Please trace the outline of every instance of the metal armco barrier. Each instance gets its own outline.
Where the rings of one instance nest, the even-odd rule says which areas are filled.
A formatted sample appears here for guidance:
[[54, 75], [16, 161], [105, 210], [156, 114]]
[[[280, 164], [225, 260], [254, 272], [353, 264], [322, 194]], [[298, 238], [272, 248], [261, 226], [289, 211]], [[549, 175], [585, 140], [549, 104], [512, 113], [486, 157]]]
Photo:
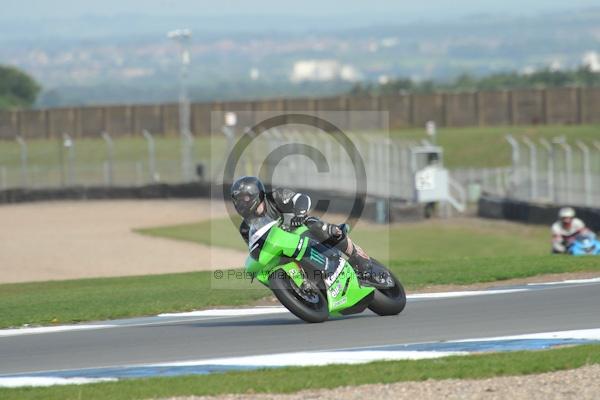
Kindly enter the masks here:
[[[478, 202], [478, 216], [485, 218], [502, 219], [526, 223], [546, 225], [549, 227], [552, 223], [556, 221], [560, 206], [556, 205], [550, 205], [488, 195], [483, 195]], [[586, 207], [574, 207], [578, 217], [582, 219], [590, 229], [596, 232], [600, 232], [600, 208]]]

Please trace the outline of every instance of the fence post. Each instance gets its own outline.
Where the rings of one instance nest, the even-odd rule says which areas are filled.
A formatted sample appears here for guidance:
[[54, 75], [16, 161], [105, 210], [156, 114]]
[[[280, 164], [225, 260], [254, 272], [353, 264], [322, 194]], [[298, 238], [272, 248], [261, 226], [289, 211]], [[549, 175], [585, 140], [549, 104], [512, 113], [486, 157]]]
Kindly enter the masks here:
[[142, 186], [143, 184], [143, 167], [141, 162], [140, 161], [136, 161], [135, 163], [136, 179], [136, 185], [138, 186]]
[[496, 189], [497, 195], [501, 195], [505, 194], [506, 191], [503, 186], [502, 177], [503, 170], [500, 168], [496, 168], [495, 171], [495, 179]]
[[63, 133], [63, 145], [67, 150], [67, 167], [66, 182], [67, 186], [73, 185], [75, 181], [74, 172], [74, 166], [73, 166], [75, 155], [75, 143], [72, 137], [67, 133]]
[[107, 132], [102, 132], [102, 137], [106, 143], [107, 149], [107, 155], [105, 175], [105, 183], [109, 186], [113, 186], [114, 180], [114, 144], [112, 139]]
[[[594, 148], [597, 150], [599, 156], [600, 154], [600, 141], [598, 141], [594, 140], [593, 143]], [[597, 187], [600, 187], [600, 182], [596, 182], [599, 184]], [[600, 194], [600, 191], [598, 191], [596, 192]], [[599, 177], [600, 175], [600, 174], [598, 175]]]
[[592, 183], [591, 182], [591, 173], [590, 156], [589, 147], [584, 143], [580, 140], [576, 140], [576, 144], [582, 152], [583, 173], [584, 177], [584, 185], [585, 203], [588, 207], [592, 203], [591, 190]]
[[148, 163], [150, 175], [151, 182], [158, 182], [160, 179], [156, 169], [156, 155], [155, 144], [154, 139], [151, 133], [147, 130], [143, 130], [143, 137], [147, 140], [148, 146]]
[[512, 193], [517, 195], [518, 190], [518, 186], [520, 182], [519, 170], [520, 158], [519, 144], [511, 134], [505, 135], [505, 137], [511, 147], [512, 152], [511, 156], [512, 162], [511, 181], [511, 185], [513, 188]]
[[529, 166], [530, 172], [529, 170], [531, 184], [530, 187], [530, 193], [531, 199], [537, 199], [537, 149], [534, 143], [527, 137], [523, 137], [522, 140], [529, 148]]
[[570, 181], [572, 177], [572, 151], [571, 147], [567, 142], [565, 136], [555, 138], [553, 142], [558, 145], [562, 147], [565, 153], [565, 164], [566, 176], [565, 183], [566, 195], [566, 199], [567, 203], [571, 203], [572, 199], [570, 188]]
[[2, 190], [6, 190], [8, 185], [7, 184], [7, 170], [5, 166], [0, 166], [0, 189]]
[[192, 136], [189, 130], [181, 131], [181, 158], [182, 178], [184, 182], [188, 182], [193, 180], [193, 145], [194, 141]]
[[20, 147], [21, 174], [21, 183], [23, 187], [28, 188], [30, 185], [29, 173], [28, 162], [28, 147], [26, 142], [21, 135], [17, 135], [16, 140]]
[[554, 169], [554, 152], [553, 148], [551, 144], [547, 139], [541, 138], [539, 140], [542, 146], [546, 149], [547, 153], [547, 177], [548, 197], [552, 202], [556, 202], [555, 189], [554, 184], [555, 180]]

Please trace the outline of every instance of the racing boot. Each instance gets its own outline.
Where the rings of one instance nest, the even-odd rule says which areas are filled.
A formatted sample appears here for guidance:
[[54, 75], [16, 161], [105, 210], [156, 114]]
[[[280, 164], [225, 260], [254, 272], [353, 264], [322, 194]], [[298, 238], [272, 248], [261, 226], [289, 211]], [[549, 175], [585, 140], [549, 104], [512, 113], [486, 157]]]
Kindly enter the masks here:
[[371, 258], [357, 245], [353, 244], [352, 254], [349, 256], [348, 261], [355, 271], [359, 280], [368, 285], [383, 288], [389, 287], [389, 283], [387, 277], [380, 273], [374, 271]]

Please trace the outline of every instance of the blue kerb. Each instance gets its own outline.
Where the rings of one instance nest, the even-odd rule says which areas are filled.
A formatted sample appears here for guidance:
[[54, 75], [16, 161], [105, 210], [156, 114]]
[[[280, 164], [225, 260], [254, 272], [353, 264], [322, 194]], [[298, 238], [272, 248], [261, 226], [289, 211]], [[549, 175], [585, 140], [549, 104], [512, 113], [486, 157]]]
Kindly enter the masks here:
[[509, 340], [500, 340], [457, 342], [443, 342], [401, 345], [387, 345], [374, 347], [350, 349], [344, 351], [362, 351], [366, 350], [375, 351], [412, 351], [467, 352], [491, 352], [529, 350], [541, 350], [563, 345], [571, 345], [593, 343], [598, 341], [583, 339], [513, 339]]
[[239, 371], [252, 370], [262, 368], [259, 366], [252, 366], [234, 365], [230, 366], [218, 365], [195, 365], [191, 366], [151, 366], [129, 367], [117, 367], [74, 370], [56, 371], [2, 376], [2, 378], [7, 377], [48, 377], [71, 378], [117, 378], [121, 379], [132, 378], [159, 377], [163, 377], [187, 375], [205, 375], [215, 373], [231, 371]]
[[[405, 351], [450, 352], [468, 352], [472, 353], [529, 350], [540, 350], [565, 345], [575, 345], [593, 343], [597, 343], [597, 340], [576, 339], [513, 339], [511, 340], [490, 340], [459, 342], [444, 342], [398, 345], [389, 345], [341, 350], [336, 350], [345, 352], [378, 351], [384, 352]], [[222, 365], [212, 364], [214, 365], [162, 366], [148, 366], [114, 367], [73, 370], [7, 375], [1, 377], [26, 377], [95, 378], [114, 378], [125, 379], [130, 378], [163, 377], [189, 375], [202, 375], [232, 371], [245, 371], [266, 368], [266, 366]]]

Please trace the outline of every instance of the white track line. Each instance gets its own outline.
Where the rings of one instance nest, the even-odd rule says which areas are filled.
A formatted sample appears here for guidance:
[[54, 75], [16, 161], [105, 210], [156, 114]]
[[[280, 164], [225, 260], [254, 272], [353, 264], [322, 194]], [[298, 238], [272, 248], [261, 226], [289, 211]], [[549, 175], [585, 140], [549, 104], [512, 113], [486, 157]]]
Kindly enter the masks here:
[[52, 333], [72, 331], [88, 330], [103, 329], [116, 327], [119, 325], [113, 325], [103, 324], [101, 325], [64, 325], [60, 326], [38, 327], [27, 328], [5, 329], [0, 330], [0, 337], [5, 337], [21, 335], [41, 334], [48, 333]]
[[[190, 321], [189, 318], [199, 318], [218, 319], [230, 317], [238, 317], [253, 316], [275, 314], [284, 314], [289, 312], [285, 307], [279, 306], [229, 309], [217, 309], [203, 310], [179, 313], [164, 313], [157, 316], [159, 319], [168, 318], [184, 318], [179, 321], [168, 321], [169, 323]], [[42, 327], [7, 329], [0, 329], [0, 338], [13, 336], [65, 332], [72, 331], [101, 329], [112, 328], [122, 328], [134, 326], [139, 326], [160, 325], [167, 321], [152, 321], [135, 324], [108, 324], [86, 325], [69, 325]], [[411, 300], [456, 298], [489, 295], [506, 294], [529, 291], [532, 289], [519, 288], [517, 289], [495, 289], [489, 290], [467, 291], [423, 293], [407, 295], [407, 299]], [[550, 285], [591, 283], [600, 282], [600, 278], [591, 278], [593, 279], [571, 280], [559, 282], [549, 282], [528, 285]]]
[[425, 351], [366, 351], [318, 351], [285, 353], [265, 355], [223, 358], [181, 362], [162, 363], [149, 365], [151, 367], [176, 367], [209, 365], [232, 366], [269, 367], [300, 366], [318, 366], [332, 364], [354, 364], [385, 360], [412, 360], [438, 358], [454, 355], [465, 355], [469, 353], [465, 352], [447, 352]]
[[226, 316], [244, 316], [261, 315], [288, 312], [284, 307], [278, 306], [271, 307], [242, 308], [238, 309], [217, 309], [203, 310], [181, 313], [169, 313], [159, 314], [158, 317], [211, 317], [215, 316], [219, 317]]
[[527, 285], [531, 286], [544, 285], [553, 285], [570, 284], [591, 283], [593, 283], [600, 282], [600, 277], [597, 278], [569, 280], [552, 282], [529, 283]]
[[595, 329], [587, 329], [563, 331], [547, 332], [528, 334], [524, 334], [508, 336], [495, 337], [459, 340], [453, 342], [471, 342], [505, 340], [532, 339], [570, 339], [593, 340], [600, 340], [600, 327]]
[[[263, 315], [289, 312], [285, 307], [279, 306], [272, 306], [268, 307], [245, 308], [233, 309], [221, 309], [203, 310], [180, 313], [169, 313], [159, 314], [158, 317], [200, 317], [223, 316], [244, 316]], [[426, 293], [407, 295], [407, 299], [438, 299], [487, 295], [506, 294], [527, 291], [530, 289], [521, 288], [523, 289], [501, 289], [493, 290], [471, 291], [448, 292]]]
[[[469, 353], [463, 352], [404, 351], [366, 351], [360, 352], [349, 351], [345, 352], [304, 352], [228, 358], [200, 360], [196, 361], [176, 362], [144, 365], [143, 367], [176, 367], [214, 365], [222, 366], [269, 367], [302, 366], [319, 366], [331, 364], [357, 364], [383, 360], [413, 360], [439, 358], [454, 355], [464, 355]], [[30, 386], [45, 386], [94, 383], [98, 382], [117, 381], [117, 378], [87, 378], [77, 377], [73, 378], [24, 376], [26, 377], [0, 377], [0, 387], [11, 388]]]
[[[467, 355], [471, 352], [461, 351], [435, 351], [393, 350], [377, 349], [385, 346], [378, 345], [358, 348], [335, 349], [323, 351], [314, 351], [220, 358], [138, 365], [125, 365], [121, 368], [166, 368], [211, 366], [234, 367], [254, 367], [259, 368], [297, 366], [318, 366], [334, 364], [356, 364], [387, 360], [409, 360], [430, 359], [458, 355]], [[600, 328], [590, 329], [550, 332], [459, 340], [450, 341], [445, 343], [455, 343], [497, 341], [508, 341], [518, 339], [577, 339], [600, 340]], [[53, 385], [80, 384], [119, 380], [116, 378], [89, 378], [77, 377], [71, 378], [49, 377], [26, 377], [0, 377], [0, 387], [47, 386]], [[426, 343], [411, 343], [413, 345]]]
[[[161, 363], [148, 365], [150, 367], [178, 367], [212, 365], [225, 366], [277, 367], [288, 366], [314, 366], [332, 364], [351, 364], [385, 360], [414, 360], [444, 357], [454, 355], [467, 355], [471, 352], [461, 351], [436, 351], [392, 350], [375, 350], [386, 346], [376, 345], [359, 350], [350, 348], [335, 350], [285, 353], [237, 357], [197, 360], [193, 361]], [[585, 329], [579, 330], [548, 332], [507, 336], [457, 340], [453, 340], [445, 343], [483, 342], [490, 341], [508, 341], [518, 339], [571, 339], [600, 340], [600, 329]]]
[[488, 295], [502, 294], [506, 294], [520, 292], [529, 291], [529, 289], [522, 288], [524, 289], [499, 289], [476, 291], [462, 291], [450, 292], [428, 293], [423, 293], [417, 294], [407, 295], [407, 299], [438, 299], [449, 298], [466, 297]]
[[27, 387], [27, 386], [44, 387], [58, 385], [86, 384], [91, 383], [116, 381], [119, 379], [113, 378], [71, 378], [49, 377], [15, 377], [13, 378], [0, 378], [0, 387], [8, 388]]

